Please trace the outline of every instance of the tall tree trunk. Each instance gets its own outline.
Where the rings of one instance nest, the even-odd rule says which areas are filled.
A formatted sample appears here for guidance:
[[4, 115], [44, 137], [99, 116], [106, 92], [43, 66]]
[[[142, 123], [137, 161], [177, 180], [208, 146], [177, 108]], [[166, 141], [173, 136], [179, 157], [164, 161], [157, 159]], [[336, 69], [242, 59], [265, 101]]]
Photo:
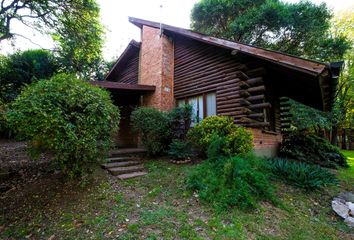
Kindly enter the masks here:
[[346, 130], [344, 127], [342, 130], [342, 144], [341, 148], [343, 149], [347, 149], [346, 138]]
[[337, 138], [338, 132], [338, 128], [335, 124], [335, 126], [332, 126], [332, 132], [331, 141], [330, 141], [332, 145], [336, 145], [336, 147], [338, 143]]

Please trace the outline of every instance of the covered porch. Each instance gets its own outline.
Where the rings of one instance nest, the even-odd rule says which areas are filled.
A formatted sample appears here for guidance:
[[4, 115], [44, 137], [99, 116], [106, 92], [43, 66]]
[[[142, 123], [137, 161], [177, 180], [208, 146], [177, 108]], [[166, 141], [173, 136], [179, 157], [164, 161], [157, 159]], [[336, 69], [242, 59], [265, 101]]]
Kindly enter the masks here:
[[117, 134], [115, 142], [117, 147], [129, 148], [133, 148], [138, 146], [138, 139], [137, 135], [133, 133], [130, 121], [130, 116], [132, 112], [136, 107], [141, 106], [141, 102], [142, 96], [152, 94], [155, 90], [155, 86], [136, 84], [131, 84], [114, 82], [106, 81], [93, 81], [92, 84], [107, 89], [111, 94], [113, 103], [119, 107], [121, 120], [120, 118], [119, 130]]

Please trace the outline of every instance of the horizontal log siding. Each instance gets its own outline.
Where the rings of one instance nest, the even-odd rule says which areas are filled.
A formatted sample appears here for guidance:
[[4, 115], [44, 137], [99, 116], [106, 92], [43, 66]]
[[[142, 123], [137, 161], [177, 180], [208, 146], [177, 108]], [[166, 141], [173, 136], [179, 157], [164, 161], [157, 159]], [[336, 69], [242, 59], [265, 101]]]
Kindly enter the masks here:
[[217, 114], [220, 115], [230, 116], [234, 118], [235, 123], [250, 127], [262, 128], [266, 127], [270, 124], [264, 121], [264, 109], [271, 107], [270, 103], [265, 102], [265, 88], [263, 78], [266, 72], [259, 61], [251, 60], [246, 57], [231, 55], [231, 50], [223, 49], [195, 41], [175, 38], [175, 57], [174, 80], [174, 94], [176, 99], [182, 99], [211, 92], [216, 92], [216, 100]]
[[139, 62], [139, 51], [136, 51], [130, 59], [125, 63], [123, 67], [120, 67], [121, 71], [117, 73], [116, 77], [112, 80], [114, 81], [122, 83], [133, 84], [138, 84], [138, 80]]

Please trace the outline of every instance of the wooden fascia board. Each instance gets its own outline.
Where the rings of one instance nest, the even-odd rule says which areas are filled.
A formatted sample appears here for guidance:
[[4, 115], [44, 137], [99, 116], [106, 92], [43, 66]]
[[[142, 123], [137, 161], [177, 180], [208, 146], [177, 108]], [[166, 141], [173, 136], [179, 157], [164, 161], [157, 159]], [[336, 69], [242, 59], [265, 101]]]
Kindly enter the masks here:
[[125, 90], [129, 90], [148, 91], [155, 91], [156, 86], [137, 84], [130, 84], [114, 82], [106, 81], [91, 81], [90, 83], [93, 85], [98, 86], [109, 89]]

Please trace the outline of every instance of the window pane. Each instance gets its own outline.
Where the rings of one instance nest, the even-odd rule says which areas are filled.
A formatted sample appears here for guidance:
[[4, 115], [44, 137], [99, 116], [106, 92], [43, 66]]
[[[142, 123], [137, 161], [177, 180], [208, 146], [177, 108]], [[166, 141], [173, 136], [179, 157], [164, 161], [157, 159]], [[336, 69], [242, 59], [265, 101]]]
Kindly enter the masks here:
[[193, 125], [199, 121], [197, 121], [198, 111], [198, 105], [197, 98], [195, 97], [188, 99], [188, 103], [192, 106], [192, 122], [191, 126], [195, 126]]
[[199, 122], [198, 120], [199, 123], [204, 117], [203, 110], [203, 96], [198, 96], [198, 114], [199, 120], [198, 118]]
[[214, 93], [210, 93], [206, 95], [207, 112], [206, 114], [207, 116], [211, 116], [216, 115], [216, 94]]

